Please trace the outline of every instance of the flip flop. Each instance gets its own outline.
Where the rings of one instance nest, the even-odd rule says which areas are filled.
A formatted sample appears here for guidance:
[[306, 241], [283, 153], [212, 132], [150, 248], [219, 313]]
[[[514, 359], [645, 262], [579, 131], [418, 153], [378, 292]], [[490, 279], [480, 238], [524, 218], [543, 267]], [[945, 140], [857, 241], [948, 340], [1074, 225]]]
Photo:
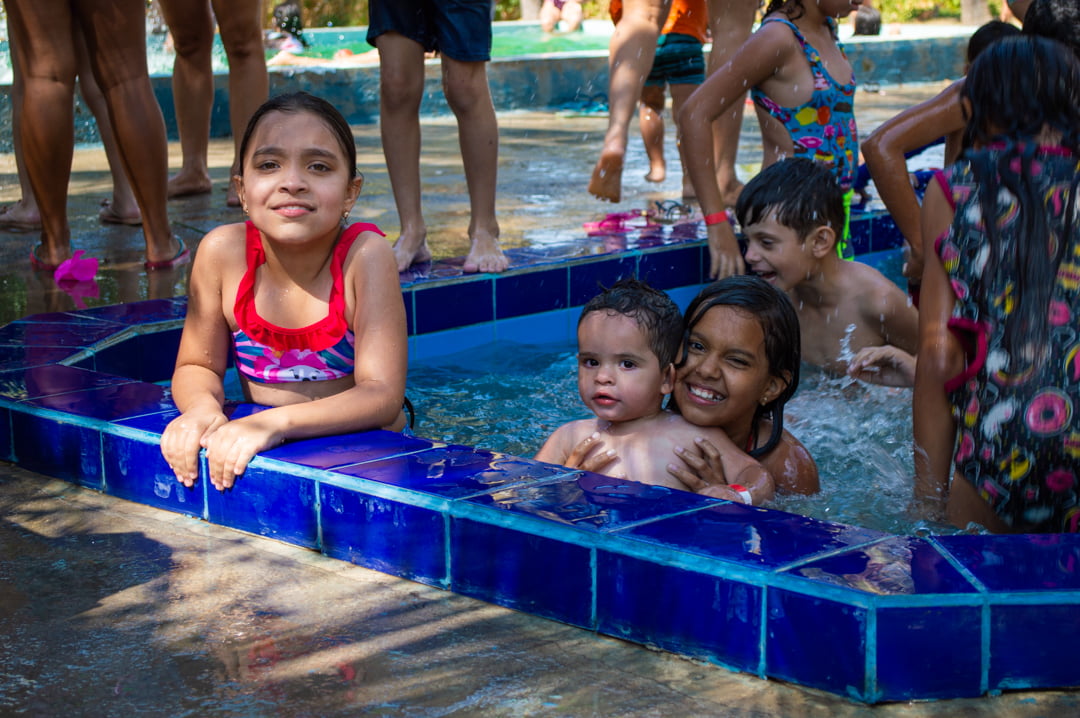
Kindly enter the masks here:
[[4, 231], [18, 233], [27, 233], [38, 232], [42, 230], [42, 224], [40, 220], [34, 222], [16, 219], [8, 216], [9, 208], [5, 208], [0, 214], [0, 231]]
[[650, 228], [658, 226], [652, 219], [653, 215], [652, 210], [638, 211], [611, 213], [598, 222], [583, 222], [583, 226], [589, 236], [618, 233], [625, 233], [631, 231]]
[[114, 210], [109, 200], [106, 199], [101, 201], [101, 208], [99, 211], [99, 220], [104, 223], [111, 224], [131, 226], [142, 226], [142, 221], [141, 215], [136, 217], [126, 216], [121, 215]]
[[32, 268], [36, 271], [47, 271], [54, 272], [60, 265], [51, 265], [40, 259], [36, 254], [37, 244], [31, 248], [29, 257]]
[[180, 248], [175, 256], [169, 260], [151, 261], [146, 261], [143, 266], [148, 270], [156, 270], [171, 269], [190, 262], [190, 251], [183, 241], [178, 238], [176, 239], [180, 244]]

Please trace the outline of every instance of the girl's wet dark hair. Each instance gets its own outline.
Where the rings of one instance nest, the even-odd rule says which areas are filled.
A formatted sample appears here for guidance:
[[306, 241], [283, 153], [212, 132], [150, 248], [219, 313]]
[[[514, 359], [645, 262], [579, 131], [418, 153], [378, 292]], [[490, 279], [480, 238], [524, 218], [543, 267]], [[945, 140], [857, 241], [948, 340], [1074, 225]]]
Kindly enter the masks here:
[[1073, 53], [1080, 57], [1080, 0], [1035, 0], [1028, 9], [1023, 22], [1023, 33], [1052, 39], [1063, 43], [1071, 49]]
[[356, 160], [357, 156], [355, 140], [347, 121], [332, 104], [321, 98], [306, 92], [299, 91], [276, 96], [269, 99], [254, 112], [247, 125], [239, 147], [240, 167], [240, 174], [243, 175], [243, 163], [248, 151], [250, 141], [260, 121], [267, 115], [273, 112], [292, 114], [308, 112], [321, 118], [336, 137], [346, 157], [350, 181], [357, 177]]
[[[789, 377], [784, 388], [776, 398], [764, 405], [758, 405], [753, 420], [755, 430], [761, 419], [767, 416], [771, 419], [772, 429], [769, 439], [764, 445], [749, 452], [752, 457], [758, 458], [767, 454], [779, 443], [783, 430], [783, 407], [798, 389], [801, 360], [801, 342], [798, 315], [786, 294], [759, 277], [751, 275], [736, 275], [714, 282], [701, 290], [688, 307], [683, 316], [683, 331], [682, 352], [676, 367], [686, 365], [690, 333], [709, 309], [723, 306], [737, 308], [757, 320], [763, 332], [766, 357], [771, 375], [781, 378]], [[679, 411], [673, 398], [669, 408]]]
[[[1047, 308], [1056, 273], [1068, 241], [1051, 242], [1049, 225], [1041, 195], [1032, 179], [1040, 136], [1049, 131], [1058, 144], [1080, 155], [1080, 60], [1063, 44], [1040, 36], [1022, 35], [998, 40], [978, 55], [965, 80], [961, 96], [968, 101], [967, 145], [980, 148], [966, 151], [979, 192], [981, 213], [984, 218], [997, 218], [1001, 211], [997, 200], [1000, 189], [1005, 189], [1019, 199], [1018, 234], [1025, 240], [1011, 243], [1013, 250], [1008, 252], [999, 234], [998, 219], [983, 222], [990, 249], [986, 272], [989, 277], [1005, 271], [1016, 278], [1016, 308], [1004, 327], [1004, 344], [1012, 356], [1024, 356], [1023, 347], [1045, 347], [1048, 330]], [[1074, 229], [1078, 178], [1072, 183], [1064, 222], [1066, 238]], [[989, 145], [1000, 149], [982, 149]]]
[[791, 19], [796, 19], [802, 16], [806, 12], [802, 0], [770, 0], [763, 11], [763, 15], [767, 15], [773, 12], [781, 12], [785, 14]]

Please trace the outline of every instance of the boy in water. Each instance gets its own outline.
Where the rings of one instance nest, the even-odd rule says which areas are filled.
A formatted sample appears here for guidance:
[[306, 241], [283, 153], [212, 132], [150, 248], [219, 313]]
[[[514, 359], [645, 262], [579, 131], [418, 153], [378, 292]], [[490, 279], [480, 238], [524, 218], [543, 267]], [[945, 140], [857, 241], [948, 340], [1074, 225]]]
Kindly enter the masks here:
[[720, 448], [727, 485], [712, 485], [699, 493], [746, 503], [761, 503], [773, 496], [773, 481], [759, 463], [734, 445], [722, 430], [692, 425], [679, 415], [662, 409], [663, 397], [674, 389], [675, 359], [681, 343], [682, 320], [679, 308], [666, 294], [632, 278], [623, 279], [586, 303], [578, 323], [578, 388], [583, 401], [596, 417], [569, 422], [555, 431], [536, 455], [537, 460], [570, 466], [600, 469], [605, 475], [684, 490], [690, 490], [667, 471], [676, 447], [692, 446], [696, 437], [704, 436]]
[[868, 264], [842, 260], [835, 247], [844, 223], [843, 192], [829, 167], [804, 158], [789, 158], [767, 167], [748, 183], [737, 201], [736, 214], [747, 240], [746, 264], [755, 273], [789, 294], [800, 320], [803, 361], [837, 374], [846, 373], [866, 381], [897, 386], [913, 385], [918, 329], [918, 314], [903, 291]]

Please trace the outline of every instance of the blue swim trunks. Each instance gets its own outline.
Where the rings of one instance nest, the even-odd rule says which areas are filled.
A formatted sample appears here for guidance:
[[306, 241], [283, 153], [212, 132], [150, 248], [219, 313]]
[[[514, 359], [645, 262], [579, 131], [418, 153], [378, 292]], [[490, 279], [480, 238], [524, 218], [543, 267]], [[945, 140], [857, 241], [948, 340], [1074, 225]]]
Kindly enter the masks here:
[[705, 80], [705, 63], [702, 43], [693, 36], [677, 33], [670, 33], [660, 36], [652, 69], [645, 82], [645, 86], [662, 87], [668, 84], [684, 84], [701, 85]]
[[420, 44], [426, 52], [435, 51], [442, 55], [461, 62], [485, 62], [490, 60], [492, 41], [492, 0], [371, 0], [369, 7], [370, 22], [367, 34], [367, 43], [377, 47], [377, 38], [387, 32], [396, 32]]

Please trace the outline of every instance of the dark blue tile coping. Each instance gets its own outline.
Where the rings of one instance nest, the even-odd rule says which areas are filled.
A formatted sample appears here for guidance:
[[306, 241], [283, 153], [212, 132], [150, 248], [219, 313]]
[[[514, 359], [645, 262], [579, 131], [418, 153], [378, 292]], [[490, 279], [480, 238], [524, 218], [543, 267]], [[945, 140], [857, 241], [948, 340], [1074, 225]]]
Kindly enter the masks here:
[[[174, 480], [159, 452], [160, 433], [177, 414], [166, 386], [155, 384], [130, 356], [167, 360], [151, 346], [175, 346], [186, 303], [178, 298], [27, 318], [0, 329], [0, 337], [43, 337], [40, 346], [0, 345], [0, 452], [23, 467], [125, 499], [321, 551], [329, 556], [584, 628], [754, 674], [830, 691], [863, 703], [976, 696], [1003, 690], [1080, 687], [1080, 669], [1070, 649], [1080, 638], [1080, 536], [897, 536], [605, 477], [489, 451], [378, 431], [293, 442], [257, 456], [231, 491], [219, 492], [208, 483], [204, 460], [200, 480], [189, 490]], [[623, 237], [624, 252], [589, 246], [600, 238], [577, 240], [573, 249], [552, 247], [521, 258], [528, 266], [497, 276], [463, 277], [453, 263], [435, 264], [426, 277], [402, 276], [413, 354], [457, 352], [475, 343], [530, 330], [534, 341], [568, 341], [589, 282], [610, 282], [622, 273], [644, 274], [682, 300], [696, 293], [705, 256], [699, 222]], [[871, 240], [893, 233], [880, 217], [856, 216], [852, 230]], [[262, 408], [242, 403], [227, 407], [233, 417]], [[539, 313], [523, 314], [528, 296], [538, 297]]]

